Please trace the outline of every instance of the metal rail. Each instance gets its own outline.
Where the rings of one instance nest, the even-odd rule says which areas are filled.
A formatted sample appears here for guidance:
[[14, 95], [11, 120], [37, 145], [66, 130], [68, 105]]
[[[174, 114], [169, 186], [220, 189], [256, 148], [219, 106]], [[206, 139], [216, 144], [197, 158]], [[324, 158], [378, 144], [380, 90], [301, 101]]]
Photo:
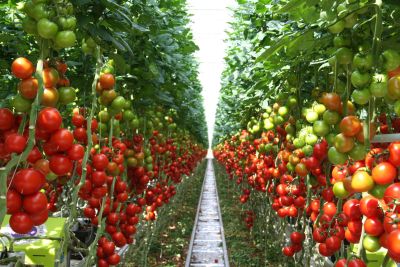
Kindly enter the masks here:
[[212, 160], [208, 159], [207, 167], [199, 200], [196, 217], [185, 265], [187, 267], [229, 267], [229, 263], [224, 235], [224, 231], [220, 209], [214, 171]]

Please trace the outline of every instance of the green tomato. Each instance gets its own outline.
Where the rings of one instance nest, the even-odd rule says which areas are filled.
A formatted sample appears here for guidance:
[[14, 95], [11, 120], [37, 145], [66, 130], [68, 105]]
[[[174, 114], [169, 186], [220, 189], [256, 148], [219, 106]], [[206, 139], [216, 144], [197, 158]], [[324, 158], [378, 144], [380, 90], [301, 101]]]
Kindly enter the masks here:
[[326, 110], [326, 109], [325, 105], [321, 104], [317, 104], [313, 106], [313, 111], [317, 112], [318, 116], [319, 115], [323, 114]]
[[358, 21], [358, 18], [356, 14], [350, 14], [352, 15], [348, 15], [344, 20], [345, 20], [345, 28], [350, 29], [354, 27], [354, 25], [356, 25]]
[[138, 129], [140, 124], [140, 122], [138, 118], [136, 118], [130, 121], [130, 126], [134, 129]]
[[339, 35], [334, 37], [333, 42], [334, 46], [338, 48], [343, 47], [350, 46], [351, 44], [350, 38], [342, 36], [343, 35]]
[[289, 172], [291, 172], [295, 171], [295, 168], [290, 162], [286, 164], [286, 167]]
[[333, 146], [334, 145], [335, 135], [336, 137], [335, 133], [329, 133], [329, 134], [325, 136], [325, 138], [327, 141], [329, 145], [329, 146]]
[[376, 73], [378, 74], [374, 74], [373, 78], [369, 88], [370, 91], [372, 96], [377, 97], [384, 97], [387, 93], [387, 76], [388, 75]]
[[306, 116], [306, 120], [310, 123], [312, 123], [318, 120], [318, 113], [314, 111], [311, 110], [307, 112]]
[[394, 111], [397, 116], [400, 116], [400, 100], [397, 100], [394, 104]]
[[342, 20], [339, 21], [329, 27], [328, 28], [329, 31], [334, 34], [338, 34], [342, 32], [344, 30], [345, 26], [345, 22]]
[[297, 148], [303, 148], [301, 147], [305, 146], [306, 142], [305, 144], [305, 139], [303, 138], [295, 138], [293, 141], [294, 146]]
[[355, 103], [359, 105], [363, 105], [367, 104], [370, 100], [371, 96], [370, 90], [366, 88], [365, 89], [359, 90], [358, 89], [354, 90], [351, 96]]
[[22, 22], [22, 26], [25, 32], [29, 34], [37, 34], [37, 25], [36, 21], [32, 18], [28, 17], [25, 17]]
[[121, 111], [125, 105], [125, 98], [121, 96], [118, 96], [112, 101], [111, 106], [116, 112], [117, 110], [117, 113]]
[[108, 125], [106, 123], [100, 122], [98, 124], [98, 130], [103, 136], [106, 132], [107, 134], [108, 129]]
[[338, 64], [345, 65], [349, 64], [351, 63], [353, 58], [353, 54], [352, 50], [346, 47], [342, 47], [338, 49], [337, 49], [335, 53], [336, 58], [338, 62]]
[[130, 121], [134, 119], [135, 117], [135, 113], [134, 115], [133, 111], [129, 110], [125, 110], [123, 113], [123, 118], [122, 118], [124, 122]]
[[298, 103], [296, 97], [292, 96], [291, 95], [288, 99], [287, 104], [289, 108], [291, 108], [296, 107]]
[[359, 69], [363, 71], [367, 71], [373, 68], [373, 58], [372, 54], [369, 53], [365, 55], [358, 53], [354, 56], [353, 61], [353, 67]]
[[278, 115], [276, 115], [273, 117], [273, 121], [275, 125], [280, 125], [284, 123], [285, 121], [285, 120], [282, 116]]
[[328, 134], [330, 130], [330, 128], [328, 124], [324, 121], [322, 120], [318, 120], [314, 122], [313, 127], [313, 132], [318, 136], [322, 137]]
[[62, 31], [58, 32], [55, 38], [55, 44], [57, 48], [66, 48], [71, 47], [75, 44], [76, 40], [76, 36], [74, 32], [69, 30], [65, 30], [67, 31]]
[[285, 106], [283, 106], [278, 109], [278, 114], [283, 117], [284, 117], [284, 118], [288, 116], [289, 113], [289, 109]]
[[381, 247], [381, 246], [379, 242], [379, 238], [377, 237], [372, 236], [368, 235], [365, 235], [362, 242], [364, 249], [370, 252], [374, 252], [378, 251]]
[[285, 130], [287, 133], [288, 134], [294, 135], [295, 133], [295, 127], [293, 125], [289, 124], [285, 127]]
[[16, 112], [21, 113], [25, 113], [30, 111], [32, 102], [29, 100], [22, 97], [21, 95], [17, 94], [11, 101], [11, 103], [14, 108]]
[[328, 158], [331, 163], [336, 165], [340, 165], [344, 164], [347, 160], [347, 155], [343, 153], [338, 152], [335, 147], [331, 147], [328, 151]]
[[50, 14], [49, 13], [46, 5], [42, 3], [34, 4], [28, 2], [25, 6], [24, 8], [26, 12], [28, 15], [29, 16], [33, 18], [37, 21], [38, 21], [44, 18], [48, 18]]
[[352, 159], [356, 161], [364, 159], [367, 153], [367, 149], [366, 149], [365, 145], [357, 143], [356, 143], [352, 149], [348, 154], [350, 157]]
[[313, 146], [311, 145], [305, 145], [302, 149], [303, 152], [307, 157], [312, 155], [313, 153]]
[[351, 75], [351, 82], [354, 87], [359, 88], [363, 88], [369, 84], [370, 80], [371, 77], [369, 73], [362, 73], [357, 70], [355, 70]]
[[314, 134], [308, 134], [305, 139], [306, 143], [306, 144], [311, 145], [315, 145], [317, 143], [318, 139], [318, 137]]
[[56, 35], [58, 31], [58, 27], [57, 24], [45, 18], [41, 18], [37, 23], [38, 33], [42, 38], [47, 39], [53, 39]]
[[346, 189], [343, 182], [339, 181], [341, 182], [336, 182], [333, 186], [333, 192], [336, 197], [340, 199], [343, 199], [348, 197], [349, 196], [349, 192]]
[[74, 102], [76, 98], [76, 93], [74, 88], [70, 87], [62, 87], [58, 89], [59, 97], [59, 103], [66, 105], [67, 104]]
[[395, 50], [391, 49], [387, 49], [389, 50], [385, 50], [382, 54], [382, 56], [384, 63], [385, 68], [388, 72], [389, 71], [396, 69], [400, 64], [400, 53]]
[[375, 185], [368, 193], [375, 197], [379, 199], [382, 199], [384, 196], [385, 191], [389, 184], [385, 185], [383, 185], [375, 184]]
[[110, 115], [108, 111], [104, 110], [103, 110], [99, 112], [98, 117], [100, 122], [105, 123], [109, 122], [110, 120]]
[[334, 125], [338, 123], [340, 119], [340, 117], [339, 113], [334, 111], [328, 110], [326, 110], [323, 115], [323, 119], [325, 122], [326, 123], [330, 125]]
[[266, 119], [266, 121], [265, 119], [263, 123], [264, 125], [264, 129], [268, 130], [272, 130], [274, 128], [274, 124], [270, 119]]

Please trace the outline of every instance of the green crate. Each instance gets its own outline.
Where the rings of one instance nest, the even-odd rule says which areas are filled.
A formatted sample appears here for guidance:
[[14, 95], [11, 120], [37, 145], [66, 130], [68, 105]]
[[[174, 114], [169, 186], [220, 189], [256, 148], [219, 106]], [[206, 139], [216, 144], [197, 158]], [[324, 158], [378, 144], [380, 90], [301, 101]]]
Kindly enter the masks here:
[[[46, 267], [67, 267], [67, 250], [60, 251], [61, 243], [59, 240], [39, 239], [40, 240], [31, 239], [29, 240], [22, 240], [14, 243], [14, 251], [21, 251], [25, 252], [25, 264], [29, 264], [40, 265]], [[48, 218], [45, 224], [39, 226], [35, 226], [30, 233], [23, 235], [18, 234], [13, 231], [12, 230], [9, 225], [9, 220], [10, 216], [6, 216], [1, 227], [0, 232], [12, 237], [23, 237], [27, 236], [36, 237], [41, 237], [62, 238], [64, 232], [65, 218]], [[1, 243], [0, 247], [2, 247]]]

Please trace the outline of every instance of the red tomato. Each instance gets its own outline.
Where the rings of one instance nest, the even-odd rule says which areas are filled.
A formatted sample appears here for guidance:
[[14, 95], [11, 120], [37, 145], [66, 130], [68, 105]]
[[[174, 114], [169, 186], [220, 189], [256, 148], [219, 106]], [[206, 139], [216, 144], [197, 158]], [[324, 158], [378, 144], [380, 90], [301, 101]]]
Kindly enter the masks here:
[[9, 153], [15, 153], [19, 154], [23, 152], [26, 146], [27, 140], [28, 139], [24, 136], [16, 133], [12, 133], [14, 134], [11, 134], [6, 137], [4, 145], [5, 145], [5, 150]]
[[49, 166], [51, 171], [60, 176], [65, 175], [66, 175], [71, 172], [72, 172], [73, 166], [72, 162], [68, 157], [61, 155], [57, 154], [52, 156], [49, 161]]
[[84, 126], [85, 118], [80, 114], [74, 114], [72, 118], [72, 124], [76, 127], [82, 127]]
[[40, 151], [37, 146], [34, 146], [30, 153], [29, 154], [27, 160], [28, 162], [33, 164], [35, 163], [43, 157], [41, 152]]
[[389, 150], [389, 160], [394, 166], [399, 167], [400, 167], [400, 142], [393, 142], [395, 143], [391, 143], [388, 148]]
[[367, 197], [363, 197], [360, 201], [360, 207], [361, 213], [367, 217], [375, 217], [379, 215], [379, 210], [378, 212], [379, 206], [379, 204], [378, 199], [372, 196], [365, 196]]
[[46, 209], [48, 204], [47, 197], [41, 192], [36, 192], [36, 193], [24, 197], [23, 202], [23, 208], [27, 213], [32, 214], [39, 213]]
[[113, 254], [115, 250], [115, 246], [114, 242], [110, 241], [108, 241], [101, 245], [101, 246], [105, 255], [108, 256]]
[[14, 190], [13, 189], [9, 189], [7, 192], [6, 198], [7, 214], [10, 214], [15, 213], [21, 210], [22, 206], [22, 198], [20, 194]]
[[97, 154], [95, 155], [94, 155], [92, 160], [93, 166], [96, 170], [102, 171], [106, 169], [109, 162], [109, 161], [106, 155], [102, 154]]
[[78, 160], [83, 159], [85, 152], [84, 147], [82, 145], [78, 144], [73, 144], [71, 148], [69, 149], [67, 153], [69, 158], [72, 160]]
[[39, 112], [37, 119], [37, 127], [44, 131], [49, 132], [53, 132], [57, 130], [61, 127], [62, 122], [62, 118], [59, 112], [56, 108], [46, 107]]
[[386, 244], [387, 242], [387, 248], [390, 253], [391, 254], [398, 257], [400, 256], [400, 230], [395, 230], [391, 232], [387, 237]]
[[333, 217], [336, 213], [337, 209], [335, 203], [331, 202], [328, 202], [324, 204], [323, 210], [324, 214], [326, 214], [330, 216], [331, 217]]
[[28, 195], [33, 194], [40, 190], [44, 185], [46, 181], [44, 175], [40, 172], [34, 169], [30, 168], [26, 169], [22, 169], [17, 172], [12, 180], [12, 185], [14, 189], [18, 192], [23, 195]]
[[21, 57], [14, 60], [11, 66], [11, 70], [14, 76], [21, 79], [25, 79], [31, 77], [34, 71], [34, 67], [32, 63], [32, 62], [25, 58]]
[[50, 139], [50, 142], [56, 145], [57, 149], [57, 151], [59, 151], [63, 152], [69, 150], [72, 146], [74, 141], [74, 137], [72, 133], [68, 130], [64, 128], [58, 130], [53, 133]]
[[359, 200], [355, 199], [349, 199], [351, 200], [347, 200], [343, 206], [343, 211], [346, 216], [350, 219], [359, 219], [361, 216], [361, 214]]
[[348, 267], [367, 267], [367, 265], [360, 259], [353, 259], [348, 262]]
[[48, 217], [48, 211], [49, 210], [45, 209], [44, 210], [38, 213], [32, 214], [30, 214], [30, 217], [32, 221], [35, 226], [41, 225], [47, 221]]
[[13, 127], [15, 120], [14, 115], [9, 109], [5, 108], [0, 108], [0, 130], [8, 130]]
[[335, 252], [340, 249], [341, 245], [341, 239], [339, 237], [335, 236], [331, 236], [327, 238], [325, 242], [326, 246], [326, 248], [330, 251]]
[[27, 213], [23, 212], [17, 212], [13, 214], [12, 214], [9, 221], [10, 226], [14, 232], [21, 234], [25, 234], [31, 231], [34, 225], [30, 217]]
[[287, 246], [283, 248], [282, 251], [285, 256], [289, 257], [293, 257], [295, 252], [294, 251], [293, 247], [289, 246]]
[[383, 225], [381, 221], [377, 218], [367, 218], [365, 222], [364, 223], [365, 232], [371, 236], [380, 236], [384, 231]]
[[[386, 188], [386, 189], [384, 193], [384, 197], [383, 198], [386, 204], [391, 208], [394, 206], [394, 202], [400, 200], [400, 183], [395, 183]], [[396, 211], [400, 211], [400, 207], [398, 205], [396, 208]]]

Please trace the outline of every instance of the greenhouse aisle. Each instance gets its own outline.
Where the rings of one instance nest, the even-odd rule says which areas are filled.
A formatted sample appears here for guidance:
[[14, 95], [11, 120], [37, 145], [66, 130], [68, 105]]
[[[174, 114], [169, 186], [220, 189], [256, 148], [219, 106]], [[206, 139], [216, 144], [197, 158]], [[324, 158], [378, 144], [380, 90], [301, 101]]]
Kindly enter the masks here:
[[186, 266], [201, 267], [211, 266], [218, 267], [228, 267], [229, 265], [224, 235], [223, 224], [220, 209], [214, 170], [212, 159], [209, 158], [208, 161], [204, 179], [203, 186], [198, 206], [196, 217], [186, 261]]

